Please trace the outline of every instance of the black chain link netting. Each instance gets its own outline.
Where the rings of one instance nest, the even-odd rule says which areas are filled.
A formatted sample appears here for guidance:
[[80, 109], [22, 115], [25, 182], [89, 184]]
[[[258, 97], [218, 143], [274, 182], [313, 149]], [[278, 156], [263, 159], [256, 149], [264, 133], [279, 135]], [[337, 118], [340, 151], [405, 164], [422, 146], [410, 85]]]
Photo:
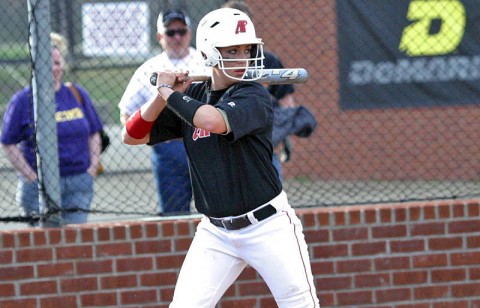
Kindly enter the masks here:
[[[310, 72], [306, 84], [295, 84], [296, 104], [306, 106], [315, 116], [318, 126], [309, 138], [290, 137], [291, 159], [283, 164], [284, 188], [293, 207], [309, 207], [399, 202], [422, 200], [479, 198], [480, 194], [480, 108], [480, 38], [478, 33], [478, 0], [450, 1], [341, 0], [333, 1], [248, 1], [258, 36], [263, 38], [265, 49], [278, 55], [285, 67], [304, 67]], [[131, 77], [139, 65], [162, 51], [156, 37], [158, 13], [169, 8], [183, 8], [190, 16], [193, 33], [192, 42], [194, 47], [196, 25], [204, 14], [221, 6], [225, 0], [130, 1], [114, 2], [107, 1], [49, 0], [51, 30], [64, 35], [68, 41], [67, 69], [63, 79], [80, 85], [88, 91], [103, 122], [111, 143], [100, 159], [105, 171], [95, 179], [95, 192], [89, 219], [94, 220], [156, 216], [158, 211], [156, 190], [151, 168], [151, 148], [147, 146], [126, 146], [121, 143], [121, 125], [118, 104]], [[0, 90], [0, 113], [1, 119], [13, 94], [32, 83], [32, 71], [37, 68], [31, 57], [28, 9], [24, 2], [15, 0], [0, 0]], [[0, 160], [0, 222], [28, 221], [31, 217], [21, 218], [16, 201], [17, 173], [2, 150]]]

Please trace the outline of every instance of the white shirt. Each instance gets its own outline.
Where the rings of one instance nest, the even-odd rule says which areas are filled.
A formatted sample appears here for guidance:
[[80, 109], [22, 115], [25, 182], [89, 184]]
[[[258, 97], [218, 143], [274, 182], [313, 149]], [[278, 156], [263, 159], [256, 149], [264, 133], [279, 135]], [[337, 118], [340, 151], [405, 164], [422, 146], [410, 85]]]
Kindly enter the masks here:
[[152, 73], [158, 71], [171, 70], [173, 71], [178, 70], [189, 71], [191, 75], [211, 75], [211, 68], [204, 65], [204, 61], [200, 52], [191, 47], [190, 46], [188, 55], [181, 59], [172, 59], [167, 56], [166, 52], [162, 52], [161, 54], [150, 59], [145, 62], [136, 70], [131, 79], [118, 105], [121, 114], [126, 114], [131, 115], [144, 104], [158, 93], [156, 87], [150, 84], [150, 78]]

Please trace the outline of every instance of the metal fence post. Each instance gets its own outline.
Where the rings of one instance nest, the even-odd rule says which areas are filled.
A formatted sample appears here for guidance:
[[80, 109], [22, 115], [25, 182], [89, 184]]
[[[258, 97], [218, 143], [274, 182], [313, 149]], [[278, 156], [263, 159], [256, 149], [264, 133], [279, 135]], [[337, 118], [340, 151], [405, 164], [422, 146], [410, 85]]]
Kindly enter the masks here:
[[61, 226], [61, 216], [59, 211], [61, 207], [60, 188], [60, 178], [58, 164], [58, 156], [57, 131], [55, 116], [55, 102], [53, 87], [53, 78], [50, 39], [50, 11], [49, 0], [29, 0], [28, 3], [30, 40], [31, 48], [31, 54], [33, 66], [32, 73], [32, 87], [34, 107], [35, 123], [37, 148], [37, 159], [39, 182], [40, 206], [40, 211], [47, 214], [40, 224], [45, 227], [56, 227]]

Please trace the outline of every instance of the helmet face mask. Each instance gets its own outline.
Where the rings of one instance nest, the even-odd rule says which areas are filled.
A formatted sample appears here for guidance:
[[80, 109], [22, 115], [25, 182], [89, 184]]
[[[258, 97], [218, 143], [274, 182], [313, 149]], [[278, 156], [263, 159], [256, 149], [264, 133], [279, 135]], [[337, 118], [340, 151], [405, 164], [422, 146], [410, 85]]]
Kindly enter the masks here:
[[[217, 52], [219, 55], [218, 62], [218, 66], [223, 72], [227, 76], [232, 79], [239, 80], [256, 80], [262, 76], [263, 66], [263, 46], [261, 45], [253, 47], [253, 44], [252, 47], [249, 58], [224, 58], [221, 53], [217, 48]], [[244, 74], [240, 78], [233, 76], [230, 72], [236, 70], [245, 70]], [[229, 65], [229, 63], [236, 63], [236, 65]]]
[[[204, 16], [199, 23], [197, 30], [197, 41], [196, 48], [204, 54], [206, 66], [212, 67], [217, 65], [224, 73], [227, 77], [237, 80], [257, 80], [262, 76], [263, 66], [263, 44], [261, 39], [256, 37], [255, 29], [252, 21], [246, 14], [238, 10], [229, 8], [222, 8], [211, 12]], [[251, 53], [250, 58], [235, 58], [224, 59], [221, 54], [218, 48], [239, 45], [251, 45]], [[240, 69], [250, 70], [253, 74], [247, 74], [247, 70], [240, 78], [231, 75], [228, 71]], [[224, 64], [233, 62], [246, 64], [243, 66], [228, 67]]]

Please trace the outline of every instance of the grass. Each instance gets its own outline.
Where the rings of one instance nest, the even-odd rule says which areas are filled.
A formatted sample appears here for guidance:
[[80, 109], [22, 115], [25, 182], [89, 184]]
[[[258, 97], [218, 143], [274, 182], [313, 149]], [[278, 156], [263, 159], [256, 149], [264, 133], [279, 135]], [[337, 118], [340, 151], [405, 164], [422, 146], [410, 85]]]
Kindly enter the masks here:
[[12, 60], [25, 59], [29, 59], [30, 55], [28, 47], [28, 44], [21, 44], [13, 42], [11, 42], [7, 44], [0, 44], [0, 60]]

